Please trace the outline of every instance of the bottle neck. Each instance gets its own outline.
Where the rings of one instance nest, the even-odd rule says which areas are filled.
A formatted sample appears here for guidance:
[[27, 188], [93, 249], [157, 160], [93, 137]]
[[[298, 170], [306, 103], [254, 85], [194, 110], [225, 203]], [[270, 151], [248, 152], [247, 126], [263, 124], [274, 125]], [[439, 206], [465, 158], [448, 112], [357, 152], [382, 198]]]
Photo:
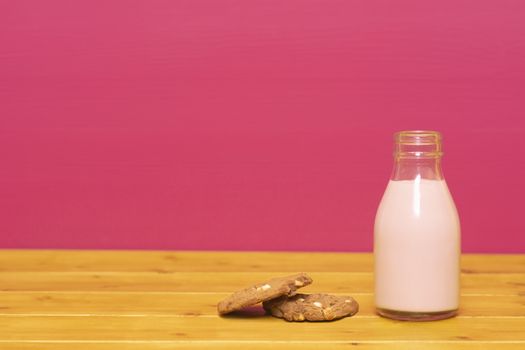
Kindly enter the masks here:
[[428, 179], [426, 180], [443, 180], [443, 174], [441, 168], [441, 158], [437, 157], [438, 158], [399, 158], [395, 160], [393, 169], [391, 179], [396, 181], [403, 180]]
[[402, 131], [395, 134], [394, 139], [394, 165], [391, 180], [413, 180], [418, 179], [439, 180], [443, 180], [443, 174], [441, 168], [442, 146], [441, 148], [441, 133], [434, 131], [417, 131]]

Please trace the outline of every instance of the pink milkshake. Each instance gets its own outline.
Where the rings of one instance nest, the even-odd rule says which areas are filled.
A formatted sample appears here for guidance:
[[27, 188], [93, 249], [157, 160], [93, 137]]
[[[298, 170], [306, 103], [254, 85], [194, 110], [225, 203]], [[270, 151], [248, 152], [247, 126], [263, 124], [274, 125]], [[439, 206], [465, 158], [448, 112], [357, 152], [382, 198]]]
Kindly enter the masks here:
[[396, 160], [392, 177], [383, 196], [377, 212], [374, 231], [375, 277], [375, 301], [378, 313], [383, 316], [405, 320], [430, 320], [446, 318], [455, 315], [459, 306], [460, 223], [457, 211], [440, 169], [441, 147], [439, 133], [427, 132], [404, 132], [396, 134]]

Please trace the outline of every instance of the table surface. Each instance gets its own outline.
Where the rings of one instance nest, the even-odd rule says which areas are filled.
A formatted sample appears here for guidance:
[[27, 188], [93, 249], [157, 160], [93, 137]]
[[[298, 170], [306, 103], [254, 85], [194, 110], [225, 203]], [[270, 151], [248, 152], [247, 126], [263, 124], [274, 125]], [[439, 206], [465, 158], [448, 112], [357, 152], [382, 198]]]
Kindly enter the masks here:
[[[2, 250], [0, 254], [0, 349], [110, 350], [167, 349], [260, 349], [264, 348], [309, 349], [346, 349], [355, 347], [363, 349], [525, 349], [525, 255], [463, 255], [462, 260], [462, 282], [461, 309], [458, 317], [444, 321], [415, 323], [388, 320], [375, 316], [373, 304], [372, 254], [340, 253], [276, 253], [101, 251], [60, 251]], [[219, 317], [216, 313], [216, 303], [234, 290], [274, 277], [300, 271], [308, 272], [314, 280], [313, 284], [304, 288], [304, 292], [324, 292], [352, 295], [360, 304], [360, 311], [356, 316], [333, 322], [315, 323], [290, 323], [265, 315], [259, 307], [229, 317]]]

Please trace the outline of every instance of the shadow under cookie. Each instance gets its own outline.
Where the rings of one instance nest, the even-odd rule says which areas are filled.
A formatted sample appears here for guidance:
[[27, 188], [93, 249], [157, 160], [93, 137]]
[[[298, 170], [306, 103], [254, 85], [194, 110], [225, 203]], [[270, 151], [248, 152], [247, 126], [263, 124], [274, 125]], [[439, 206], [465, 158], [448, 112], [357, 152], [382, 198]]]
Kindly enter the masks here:
[[249, 306], [244, 308], [240, 310], [233, 311], [227, 314], [221, 316], [222, 318], [241, 319], [250, 319], [263, 317], [267, 317], [269, 316], [266, 312], [262, 306], [258, 305], [256, 306]]

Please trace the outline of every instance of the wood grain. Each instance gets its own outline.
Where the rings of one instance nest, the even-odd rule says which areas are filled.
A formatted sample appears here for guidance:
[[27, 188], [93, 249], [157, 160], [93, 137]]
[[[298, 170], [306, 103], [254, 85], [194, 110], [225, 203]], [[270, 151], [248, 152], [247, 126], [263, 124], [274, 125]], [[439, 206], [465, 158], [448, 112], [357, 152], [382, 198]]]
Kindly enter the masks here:
[[[185, 294], [137, 292], [131, 293], [121, 292], [78, 293], [36, 292], [32, 293], [2, 292], [0, 306], [0, 316], [19, 315], [92, 315], [128, 317], [154, 316], [163, 317], [217, 317], [216, 304], [225, 297], [230, 293], [210, 293], [206, 294], [192, 293]], [[493, 317], [510, 318], [518, 316], [525, 317], [525, 296], [477, 296], [465, 295], [461, 297], [462, 308], [459, 317]], [[375, 314], [372, 294], [352, 294], [360, 306], [359, 312], [355, 317], [380, 317]], [[259, 307], [259, 314], [264, 311]], [[256, 309], [251, 311], [258, 313]]]
[[189, 349], [202, 350], [211, 349], [252, 349], [256, 350], [272, 348], [283, 348], [292, 350], [347, 349], [382, 350], [386, 349], [399, 350], [418, 350], [422, 349], [431, 350], [453, 349], [458, 350], [478, 350], [482, 349], [493, 350], [520, 350], [524, 349], [524, 343], [520, 341], [515, 342], [497, 341], [492, 342], [482, 341], [408, 341], [368, 342], [364, 341], [354, 342], [350, 341], [344, 342], [334, 342], [330, 341], [318, 342], [303, 342], [295, 343], [286, 341], [280, 342], [276, 341], [255, 343], [254, 342], [230, 341], [212, 342], [206, 341], [200, 342], [166, 341], [117, 341], [113, 342], [103, 341], [98, 342], [74, 341], [60, 342], [56, 341], [42, 342], [14, 342], [4, 343], [0, 341], [1, 350], [69, 350], [73, 348], [77, 350], [156, 350]]
[[[7, 291], [132, 291], [173, 292], [229, 292], [273, 277], [288, 274], [284, 271], [266, 272], [179, 272], [169, 273], [147, 272], [11, 272], [0, 272], [0, 290]], [[525, 292], [525, 274], [462, 274], [462, 294], [513, 295], [518, 295]], [[314, 272], [310, 274], [315, 282], [307, 289], [312, 292], [367, 293], [373, 293], [373, 274], [369, 272], [355, 273], [333, 272]]]
[[[375, 314], [373, 302], [372, 254], [186, 252], [44, 251], [3, 251], [0, 255], [0, 348], [9, 350], [90, 349], [99, 350], [122, 349], [260, 349], [268, 347], [294, 349], [339, 349], [357, 346], [363, 349], [521, 349], [525, 347], [525, 260], [523, 255], [464, 255], [463, 262], [461, 308], [458, 317], [440, 322], [418, 323], [398, 322], [381, 318]], [[331, 323], [289, 323], [267, 316], [259, 306], [225, 317], [216, 316], [216, 303], [236, 289], [282, 274], [297, 271], [309, 272], [315, 282], [304, 291], [350, 294], [360, 303], [360, 312], [354, 317]]]
[[[270, 252], [208, 252], [204, 253], [192, 252], [152, 251], [119, 251], [117, 256], [114, 251], [64, 250], [0, 250], [0, 271], [67, 272], [65, 271], [98, 272], [216, 272], [271, 272], [275, 271], [292, 272], [300, 271], [317, 272], [370, 272], [373, 268], [373, 255], [368, 253], [326, 253], [310, 252], [306, 253]], [[509, 254], [491, 254], [492, 259], [486, 259], [486, 255], [478, 254], [464, 254], [462, 258], [462, 268], [464, 273], [525, 273], [525, 255]]]
[[414, 323], [400, 322], [379, 318], [347, 318], [337, 322], [288, 323], [282, 320], [264, 315], [235, 315], [227, 317], [201, 318], [197, 317], [190, 319], [175, 317], [165, 317], [161, 318], [148, 316], [132, 318], [121, 317], [81, 316], [42, 316], [0, 317], [0, 329], [5, 330], [0, 339], [7, 340], [125, 340], [163, 340], [210, 341], [235, 340], [248, 342], [269, 341], [356, 341], [368, 340], [383, 341], [433, 341], [442, 340], [451, 341], [464, 340], [507, 341], [523, 341], [525, 319], [521, 318], [498, 319], [456, 318], [440, 322]]

